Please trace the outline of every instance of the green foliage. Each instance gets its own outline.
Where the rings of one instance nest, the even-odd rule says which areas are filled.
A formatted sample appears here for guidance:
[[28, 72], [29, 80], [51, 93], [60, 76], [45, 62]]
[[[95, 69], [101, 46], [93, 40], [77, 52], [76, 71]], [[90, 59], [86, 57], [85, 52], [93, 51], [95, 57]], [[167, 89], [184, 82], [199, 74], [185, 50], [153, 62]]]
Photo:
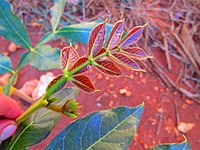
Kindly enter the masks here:
[[[45, 108], [41, 108], [33, 113], [27, 120], [20, 124], [20, 125], [17, 131], [13, 137], [11, 138], [9, 142], [8, 141], [4, 143], [3, 142], [2, 148], [4, 145], [4, 149], [7, 150], [7, 149], [12, 150], [10, 149], [17, 150], [21, 150], [33, 145], [39, 142], [48, 136], [48, 135], [55, 125], [59, 118], [60, 118], [61, 114], [57, 113], [54, 112]], [[62, 105], [69, 99], [75, 99], [77, 95], [78, 89], [76, 88], [66, 88], [51, 96], [56, 97], [60, 97], [60, 100], [55, 103], [61, 105]], [[0, 148], [1, 150], [1, 145]]]
[[57, 28], [60, 21], [60, 19], [61, 17], [65, 6], [66, 0], [54, 0], [54, 5], [51, 9], [51, 16], [52, 16], [50, 21], [51, 23], [53, 33], [54, 32], [55, 32]]
[[19, 71], [22, 67], [28, 63], [30, 54], [31, 53], [28, 52], [24, 53], [21, 57], [17, 67], [16, 71]]
[[0, 54], [0, 75], [3, 74], [8, 73], [6, 72], [11, 72], [12, 74], [13, 70], [13, 69], [10, 58], [2, 54]]
[[9, 3], [5, 0], [1, 0], [0, 3], [0, 35], [4, 36], [6, 38], [11, 41], [12, 41], [17, 44], [21, 46], [29, 49], [31, 46], [31, 45], [27, 31], [25, 27], [19, 18], [12, 12], [10, 3]]
[[118, 149], [122, 150], [127, 148], [130, 142], [135, 134], [144, 108], [144, 103], [134, 108], [124, 107], [118, 107], [110, 110], [95, 112], [88, 115], [83, 118], [77, 120], [66, 127], [62, 132], [57, 135], [47, 147], [46, 150], [59, 150], [60, 148], [73, 150], [77, 149], [81, 150], [100, 149], [105, 149], [114, 150]]
[[[85, 22], [77, 24], [69, 25], [65, 26], [57, 31], [56, 33], [57, 35], [65, 37], [65, 39], [69, 42], [78, 42], [82, 43], [87, 44], [90, 34], [91, 30], [102, 21], [100, 20], [95, 20], [97, 21], [89, 22]], [[107, 30], [106, 31], [107, 37], [108, 35], [109, 34], [112, 27], [112, 25], [111, 24], [107, 24], [106, 27]]]
[[161, 144], [155, 146], [150, 149], [152, 150], [190, 150], [190, 146], [188, 141], [187, 141], [185, 137], [184, 136], [185, 140], [183, 142], [179, 143], [175, 143]]
[[35, 49], [35, 50], [31, 52], [29, 60], [31, 65], [35, 68], [39, 70], [48, 70], [56, 68], [60, 68], [59, 61], [60, 56], [60, 52], [57, 48], [53, 48], [49, 45], [41, 45], [36, 48]]
[[11, 88], [15, 81], [17, 77], [15, 73], [14, 75], [13, 75], [9, 78], [9, 82], [5, 85], [3, 87], [3, 93], [8, 96], [10, 95], [10, 92]]

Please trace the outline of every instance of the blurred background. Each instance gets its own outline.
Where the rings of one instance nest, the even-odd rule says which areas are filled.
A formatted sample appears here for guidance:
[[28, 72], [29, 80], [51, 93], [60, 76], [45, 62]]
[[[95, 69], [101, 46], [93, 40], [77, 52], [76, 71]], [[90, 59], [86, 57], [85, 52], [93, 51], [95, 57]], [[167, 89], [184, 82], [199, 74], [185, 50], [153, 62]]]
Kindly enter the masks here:
[[[93, 21], [109, 17], [109, 23], [112, 24], [121, 19], [125, 18], [125, 31], [131, 30], [134, 26], [148, 24], [145, 28], [142, 38], [138, 41], [137, 46], [141, 47], [150, 55], [155, 58], [143, 61], [140, 65], [148, 71], [146, 73], [136, 72], [123, 68], [123, 71], [131, 77], [127, 78], [124, 77], [114, 78], [105, 75], [94, 69], [86, 73], [101, 92], [89, 95], [81, 91], [78, 96], [78, 100], [83, 107], [78, 111], [81, 113], [80, 117], [85, 115], [90, 112], [112, 108], [116, 106], [123, 105], [133, 107], [145, 101], [145, 108], [137, 134], [131, 143], [129, 149], [135, 149], [140, 150], [147, 149], [151, 146], [159, 143], [180, 142], [184, 140], [183, 133], [189, 141], [192, 150], [198, 150], [200, 146], [200, 47], [200, 0], [108, 0], [68, 0], [59, 26]], [[12, 3], [14, 12], [21, 18], [27, 27], [31, 38], [32, 44], [36, 45], [39, 39], [51, 28], [50, 21], [50, 9], [53, 4], [53, 0], [8, 0]], [[61, 72], [58, 70], [44, 72], [33, 69], [31, 66], [27, 65], [19, 73], [19, 77], [15, 86], [19, 90], [34, 99], [42, 88], [37, 85], [48, 81]], [[2, 37], [0, 37], [0, 52], [1, 52], [11, 57], [14, 69], [20, 57], [26, 50], [10, 42]], [[63, 116], [51, 134], [47, 139], [30, 149], [41, 149], [60, 131], [73, 120]], [[49, 42], [53, 47], [57, 47], [61, 49], [70, 44], [64, 39], [60, 39]], [[81, 56], [85, 54], [87, 47], [83, 44], [77, 43], [73, 43], [75, 48]], [[30, 102], [25, 101], [16, 97], [25, 109], [30, 105]], [[0, 80], [5, 80], [9, 75], [0, 76]]]

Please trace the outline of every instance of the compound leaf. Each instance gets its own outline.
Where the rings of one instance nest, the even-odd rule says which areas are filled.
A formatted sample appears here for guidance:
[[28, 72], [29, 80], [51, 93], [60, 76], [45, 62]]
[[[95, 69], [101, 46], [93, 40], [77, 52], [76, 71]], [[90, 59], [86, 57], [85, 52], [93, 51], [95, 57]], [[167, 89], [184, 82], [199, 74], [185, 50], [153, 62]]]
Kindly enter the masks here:
[[138, 41], [142, 34], [143, 29], [146, 25], [142, 26], [137, 26], [135, 27], [127, 33], [125, 37], [121, 40], [119, 44], [121, 48], [124, 47], [125, 47], [129, 46], [137, 42]]
[[95, 63], [99, 64], [95, 66], [102, 72], [109, 75], [114, 76], [120, 76], [122, 73], [118, 67], [113, 63], [111, 61], [105, 60], [100, 60]]
[[105, 20], [105, 21], [99, 24], [95, 27], [92, 30], [89, 37], [88, 46], [89, 55], [91, 54], [93, 56], [97, 54], [101, 49], [103, 45], [105, 37], [105, 25], [107, 20]]
[[137, 127], [140, 121], [141, 116], [144, 108], [144, 104], [142, 104], [134, 108], [124, 107], [119, 107], [109, 110], [101, 111], [92, 113], [74, 122], [69, 125], [54, 138], [51, 142], [46, 148], [46, 150], [57, 150], [64, 149], [77, 150], [75, 149], [82, 150], [102, 150], [106, 149], [111, 150], [126, 150], [128, 147], [137, 130]]
[[[61, 115], [45, 108], [41, 108], [35, 112], [25, 121], [20, 124], [17, 130], [17, 131], [11, 139], [4, 142], [1, 144], [0, 148], [7, 150], [18, 150], [27, 149], [28, 147], [33, 145], [41, 141], [48, 136], [51, 131], [60, 117]], [[55, 103], [60, 105], [64, 105], [65, 102], [70, 99], [76, 99], [77, 94], [78, 90], [77, 88], [66, 88], [62, 90], [53, 95], [54, 97], [58, 97], [62, 98], [60, 100], [55, 102]], [[5, 148], [2, 147], [5, 146]]]
[[184, 136], [185, 140], [183, 142], [179, 143], [170, 143], [166, 144], [168, 143], [164, 144], [160, 144], [155, 146], [150, 149], [153, 150], [190, 150], [190, 146], [189, 143], [185, 137]]
[[56, 49], [58, 48], [53, 48], [49, 45], [41, 45], [37, 47], [32, 51], [31, 50], [30, 56], [30, 60], [29, 60], [31, 65], [35, 68], [39, 70], [49, 70], [57, 68], [60, 68], [59, 62], [60, 54], [60, 50]]
[[8, 72], [14, 72], [13, 69], [10, 58], [2, 54], [0, 54], [0, 75], [3, 74], [7, 73]]
[[11, 41], [18, 45], [22, 46], [22, 47], [30, 49], [31, 47], [30, 40], [26, 29], [22, 22], [12, 11], [10, 3], [5, 0], [1, 0], [0, 3], [0, 35], [1, 35]]
[[74, 48], [70, 45], [71, 46], [65, 47], [61, 50], [60, 60], [61, 64], [61, 69], [63, 70], [67, 67], [68, 70], [72, 69], [71, 68], [75, 63], [77, 61], [79, 57], [78, 53], [76, 52]]
[[123, 27], [124, 19], [122, 20], [118, 20], [120, 21], [116, 22], [112, 29], [110, 33], [110, 35], [108, 39], [106, 47], [111, 50], [112, 49], [116, 46], [117, 46], [117, 45], [119, 42], [124, 29]]
[[143, 70], [142, 70], [136, 62], [132, 59], [125, 55], [118, 52], [116, 52], [112, 54], [114, 57], [115, 58], [111, 57], [112, 58], [117, 62], [135, 71], [145, 71]]
[[96, 89], [88, 77], [82, 74], [80, 74], [73, 76], [73, 78], [72, 83], [84, 91], [88, 93], [91, 93], [96, 91]]
[[66, 0], [54, 0], [54, 4], [52, 8], [51, 7], [50, 15], [51, 13], [51, 18], [50, 20], [53, 32], [55, 32], [59, 23], [61, 17], [65, 6]]

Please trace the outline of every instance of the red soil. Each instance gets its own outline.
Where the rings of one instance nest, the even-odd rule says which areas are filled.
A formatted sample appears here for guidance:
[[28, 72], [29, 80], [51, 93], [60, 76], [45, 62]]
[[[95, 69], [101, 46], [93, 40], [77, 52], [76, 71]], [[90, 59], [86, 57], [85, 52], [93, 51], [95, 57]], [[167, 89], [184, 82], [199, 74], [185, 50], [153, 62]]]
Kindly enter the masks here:
[[[184, 140], [181, 132], [177, 128], [179, 122], [192, 123], [196, 126], [184, 134], [189, 141], [192, 150], [197, 150], [200, 145], [200, 105], [182, 96], [177, 92], [167, 88], [165, 86], [158, 78], [149, 73], [134, 72], [123, 68], [122, 70], [127, 74], [131, 76], [129, 78], [124, 77], [114, 78], [103, 74], [94, 69], [86, 73], [94, 83], [97, 89], [102, 91], [89, 95], [81, 91], [80, 92], [76, 100], [83, 106], [79, 111], [81, 113], [79, 117], [81, 117], [91, 112], [100, 110], [109, 109], [121, 105], [133, 107], [145, 102], [145, 107], [138, 130], [137, 134], [130, 144], [129, 148], [130, 150], [135, 149], [140, 150], [147, 149], [151, 146], [159, 143], [180, 142]], [[45, 73], [44, 72], [35, 70], [28, 65], [19, 72], [19, 77], [15, 88], [21, 88], [25, 81], [28, 81], [32, 79], [39, 79], [40, 75]], [[38, 150], [43, 149], [51, 140], [51, 139], [73, 120], [63, 116], [49, 136], [42, 142], [41, 142], [30, 149]], [[26, 50], [18, 50], [14, 53], [10, 53], [9, 56], [11, 57], [13, 65], [15, 68], [21, 54]], [[6, 51], [9, 44], [9, 42], [1, 37], [0, 38], [0, 52]], [[32, 35], [31, 40], [34, 45], [40, 37], [36, 35]], [[160, 62], [165, 64], [164, 54], [156, 52], [156, 54], [160, 56]], [[51, 42], [51, 45], [62, 48], [63, 47], [58, 40], [57, 42]], [[82, 48], [79, 47], [78, 51], [80, 55], [84, 54]], [[59, 74], [61, 72], [56, 69], [55, 74]], [[37, 29], [29, 29], [32, 33]]]

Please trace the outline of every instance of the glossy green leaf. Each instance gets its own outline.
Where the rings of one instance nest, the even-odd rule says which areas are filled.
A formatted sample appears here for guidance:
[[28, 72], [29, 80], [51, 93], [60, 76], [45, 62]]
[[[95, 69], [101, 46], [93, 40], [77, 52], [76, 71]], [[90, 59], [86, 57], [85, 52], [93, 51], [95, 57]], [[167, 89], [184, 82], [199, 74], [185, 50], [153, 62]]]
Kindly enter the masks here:
[[60, 61], [59, 63], [60, 57], [60, 52], [57, 48], [53, 48], [49, 45], [41, 45], [39, 46], [32, 51], [31, 50], [30, 56], [30, 60], [29, 60], [31, 65], [37, 69], [40, 70], [48, 70], [56, 68], [60, 68]]
[[47, 32], [47, 33], [43, 35], [43, 36], [38, 43], [36, 47], [37, 47], [44, 44], [54, 38], [55, 34], [51, 32]]
[[10, 3], [5, 0], [1, 0], [0, 3], [0, 35], [1, 35], [11, 41], [15, 43], [16, 44], [29, 49], [31, 48], [31, 45], [27, 31], [25, 27], [21, 21], [12, 11]]
[[150, 149], [152, 150], [190, 150], [190, 146], [188, 141], [187, 140], [186, 138], [183, 142], [179, 143], [172, 143], [160, 144], [155, 146]]
[[8, 72], [13, 72], [13, 69], [10, 58], [2, 54], [0, 54], [0, 75]]
[[10, 92], [11, 88], [13, 85], [17, 77], [15, 73], [14, 75], [12, 75], [9, 79], [8, 83], [7, 84], [3, 86], [3, 93], [8, 96], [10, 95]]
[[[51, 110], [47, 110], [46, 108], [42, 108], [38, 110], [27, 119], [27, 120], [20, 124], [15, 135], [9, 140], [11, 141], [4, 142], [0, 148], [0, 150], [4, 146], [5, 148], [3, 149], [8, 150], [20, 150], [27, 149], [28, 147], [33, 145], [39, 142], [45, 138], [46, 138], [53, 128], [60, 117], [59, 113], [52, 112]], [[62, 99], [54, 103], [64, 105], [65, 102], [70, 99], [75, 99], [77, 95], [78, 89], [76, 88], [66, 88], [53, 95], [55, 97], [59, 97]]]
[[21, 57], [17, 67], [16, 71], [19, 71], [22, 67], [28, 63], [29, 59], [30, 52], [25, 52], [27, 53], [24, 53]]
[[55, 32], [57, 28], [60, 21], [60, 19], [61, 17], [65, 6], [66, 0], [54, 0], [54, 4], [52, 8], [51, 9], [51, 20], [50, 20], [53, 32]]
[[[91, 30], [98, 24], [102, 22], [101, 20], [95, 20], [97, 21], [89, 22], [85, 22], [77, 24], [69, 25], [65, 26], [57, 31], [57, 35], [65, 37], [65, 39], [69, 42], [78, 42], [86, 44], [88, 43], [88, 41], [90, 34]], [[108, 34], [109, 34], [112, 27], [112, 25], [107, 23], [106, 26], [106, 39], [108, 38]]]
[[74, 122], [69, 125], [61, 132], [56, 136], [46, 148], [46, 150], [58, 150], [62, 149], [75, 150], [90, 150], [94, 149], [99, 150], [123, 150], [127, 149], [127, 148], [135, 134], [144, 108], [144, 104], [142, 104], [134, 108], [124, 107], [119, 107], [109, 110], [101, 111], [92, 113]]

